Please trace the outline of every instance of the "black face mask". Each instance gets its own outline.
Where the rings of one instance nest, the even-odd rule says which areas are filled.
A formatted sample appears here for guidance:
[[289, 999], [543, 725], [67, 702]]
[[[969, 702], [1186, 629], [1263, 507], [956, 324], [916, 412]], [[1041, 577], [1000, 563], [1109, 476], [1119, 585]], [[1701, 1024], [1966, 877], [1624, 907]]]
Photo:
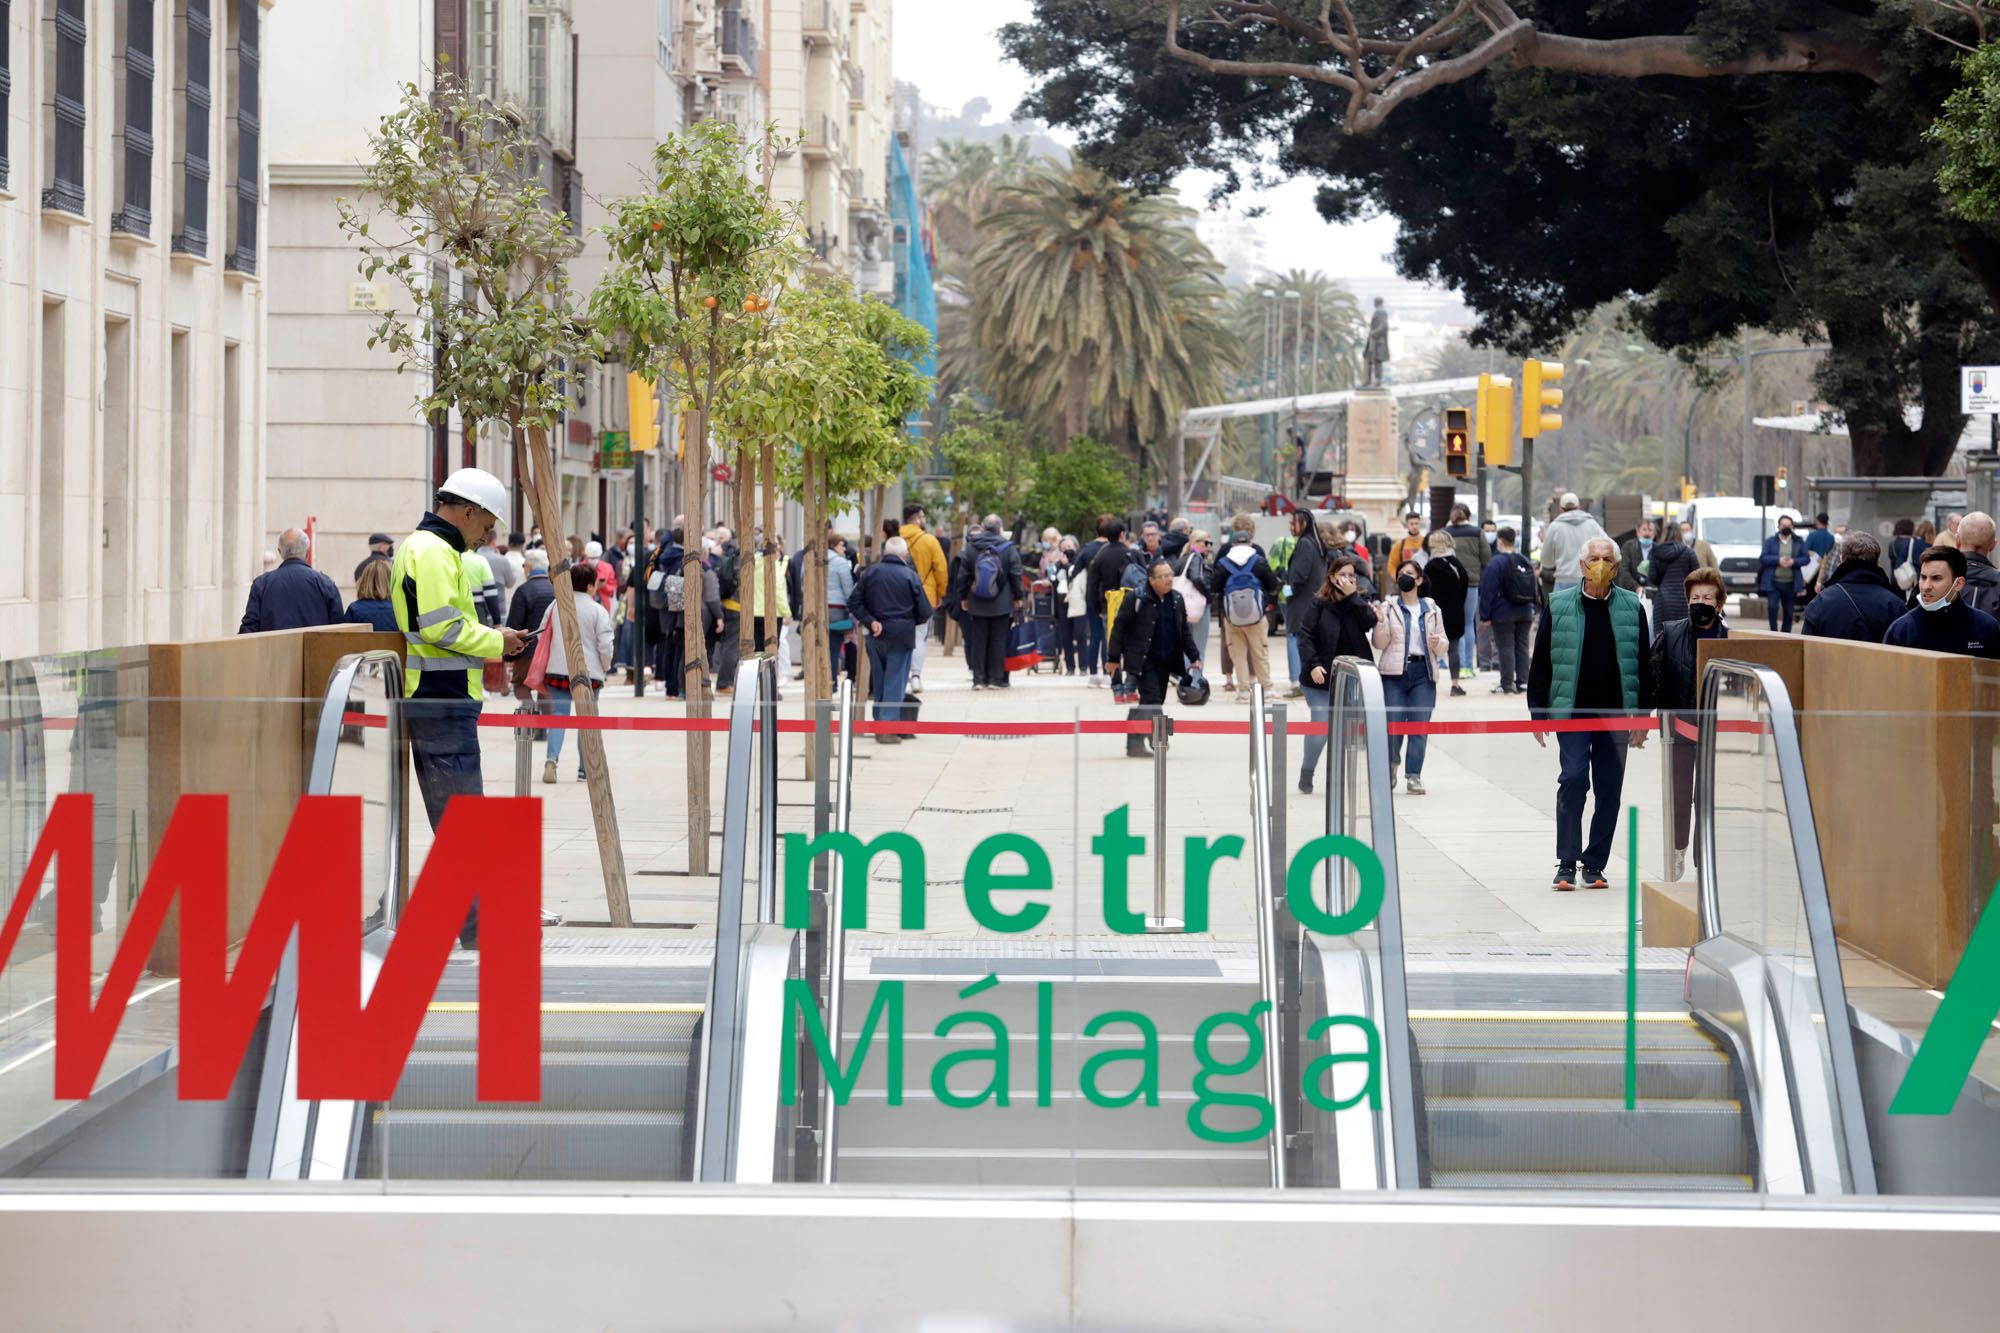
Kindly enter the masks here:
[[1787, 525], [1779, 529], [1779, 535], [1784, 538], [1789, 539], [1793, 534], [1793, 529]]
[[1398, 576], [1397, 583], [1399, 589], [1404, 592], [1413, 591], [1417, 586], [1417, 579], [1413, 576], [1405, 574]]
[[1697, 629], [1705, 629], [1713, 626], [1719, 618], [1718, 608], [1702, 603], [1694, 603], [1689, 605], [1689, 616], [1692, 623]]

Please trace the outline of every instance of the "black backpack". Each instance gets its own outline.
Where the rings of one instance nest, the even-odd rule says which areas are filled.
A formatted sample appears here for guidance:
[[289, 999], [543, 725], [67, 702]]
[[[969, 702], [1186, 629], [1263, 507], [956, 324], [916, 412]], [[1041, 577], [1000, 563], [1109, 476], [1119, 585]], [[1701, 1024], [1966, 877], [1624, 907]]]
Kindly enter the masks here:
[[1509, 562], [1504, 577], [1502, 589], [1509, 601], [1522, 605], [1533, 605], [1538, 601], [1539, 581], [1531, 565], [1517, 552], [1509, 552], [1503, 557]]

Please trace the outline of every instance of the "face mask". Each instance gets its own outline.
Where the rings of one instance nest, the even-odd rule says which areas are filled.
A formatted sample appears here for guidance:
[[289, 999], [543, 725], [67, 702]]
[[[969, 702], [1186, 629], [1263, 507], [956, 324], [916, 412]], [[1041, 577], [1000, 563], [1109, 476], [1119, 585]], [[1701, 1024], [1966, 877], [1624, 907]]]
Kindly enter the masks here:
[[1948, 594], [1934, 603], [1919, 597], [1917, 604], [1923, 611], [1930, 612], [1940, 611], [1949, 605], [1951, 600]]
[[1793, 529], [1789, 527], [1782, 527], [1779, 531], [1780, 537], [1789, 540], [1793, 535]]
[[1408, 574], [1398, 575], [1397, 584], [1399, 589], [1404, 592], [1409, 592], [1415, 590], [1417, 586], [1417, 579], [1413, 576]]
[[1704, 603], [1694, 603], [1689, 606], [1689, 614], [1692, 624], [1698, 629], [1705, 629], [1714, 625], [1718, 618], [1718, 609]]
[[1584, 569], [1584, 577], [1592, 590], [1601, 593], [1610, 587], [1615, 578], [1616, 566], [1615, 562], [1603, 558], [1589, 562]]

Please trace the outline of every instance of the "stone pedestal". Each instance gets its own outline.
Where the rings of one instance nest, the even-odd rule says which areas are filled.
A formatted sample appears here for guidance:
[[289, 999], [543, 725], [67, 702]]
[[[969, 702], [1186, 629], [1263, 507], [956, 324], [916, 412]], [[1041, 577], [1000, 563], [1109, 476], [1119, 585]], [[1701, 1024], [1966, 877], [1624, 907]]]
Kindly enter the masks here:
[[1373, 531], [1382, 531], [1394, 525], [1395, 511], [1405, 496], [1397, 401], [1384, 389], [1359, 390], [1347, 405], [1347, 480], [1344, 492], [1351, 507], [1365, 513]]

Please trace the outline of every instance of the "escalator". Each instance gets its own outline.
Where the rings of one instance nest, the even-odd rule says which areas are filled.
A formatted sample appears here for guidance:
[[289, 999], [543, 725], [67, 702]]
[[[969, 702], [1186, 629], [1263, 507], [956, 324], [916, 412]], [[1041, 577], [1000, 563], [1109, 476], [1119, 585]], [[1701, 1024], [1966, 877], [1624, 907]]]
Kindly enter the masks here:
[[[1703, 716], [1704, 935], [1682, 970], [1638, 970], [1628, 995], [1621, 967], [1569, 966], [1556, 949], [1483, 950], [1476, 961], [1416, 957], [1402, 945], [1394, 827], [1379, 679], [1365, 663], [1343, 662], [1333, 723], [1334, 779], [1328, 790], [1328, 828], [1386, 850], [1386, 898], [1364, 958], [1381, 969], [1386, 1005], [1406, 1015], [1412, 1066], [1400, 1077], [1391, 1058], [1387, 1098], [1396, 1123], [1398, 1180], [1435, 1188], [1872, 1194], [1873, 1180], [1848, 1028], [1823, 1017], [1846, 1012], [1790, 711], [1781, 682], [1766, 669], [1724, 662], [1711, 667]], [[1731, 783], [1731, 747], [1748, 755], [1754, 742], [1758, 769]], [[1756, 824], [1731, 818], [1726, 802], [1760, 800]], [[1327, 893], [1352, 895], [1352, 884], [1330, 873]]]
[[[737, 1030], [742, 996], [713, 994], [716, 951], [707, 941], [653, 938], [644, 933], [574, 930], [546, 932], [542, 946], [541, 1097], [533, 1103], [482, 1101], [476, 1096], [479, 956], [457, 952], [448, 960], [392, 1099], [380, 1105], [307, 1103], [291, 1095], [296, 1061], [266, 1063], [250, 1172], [285, 1179], [412, 1179], [436, 1181], [670, 1181], [702, 1178], [699, 1135], [706, 1111], [716, 1132], [731, 1122], [734, 1079], [704, 1099], [702, 1061], [713, 1053], [709, 1033]], [[755, 778], [768, 769], [769, 730], [758, 736], [751, 722], [771, 702], [772, 669], [753, 662], [740, 674], [732, 718], [725, 798], [721, 904], [740, 913], [748, 876], [770, 865], [768, 852], [751, 844], [770, 821]], [[275, 988], [272, 1014], [278, 1055], [296, 1038], [295, 972], [289, 956]], [[367, 985], [371, 985], [394, 933], [397, 903], [386, 893], [384, 919], [364, 937]], [[355, 663], [342, 663], [328, 692], [321, 739], [346, 705]], [[328, 745], [316, 755], [313, 790], [328, 790], [338, 750]], [[392, 677], [398, 671], [392, 657], [378, 666]], [[389, 745], [396, 754], [393, 708]], [[731, 942], [740, 931], [718, 931]]]

